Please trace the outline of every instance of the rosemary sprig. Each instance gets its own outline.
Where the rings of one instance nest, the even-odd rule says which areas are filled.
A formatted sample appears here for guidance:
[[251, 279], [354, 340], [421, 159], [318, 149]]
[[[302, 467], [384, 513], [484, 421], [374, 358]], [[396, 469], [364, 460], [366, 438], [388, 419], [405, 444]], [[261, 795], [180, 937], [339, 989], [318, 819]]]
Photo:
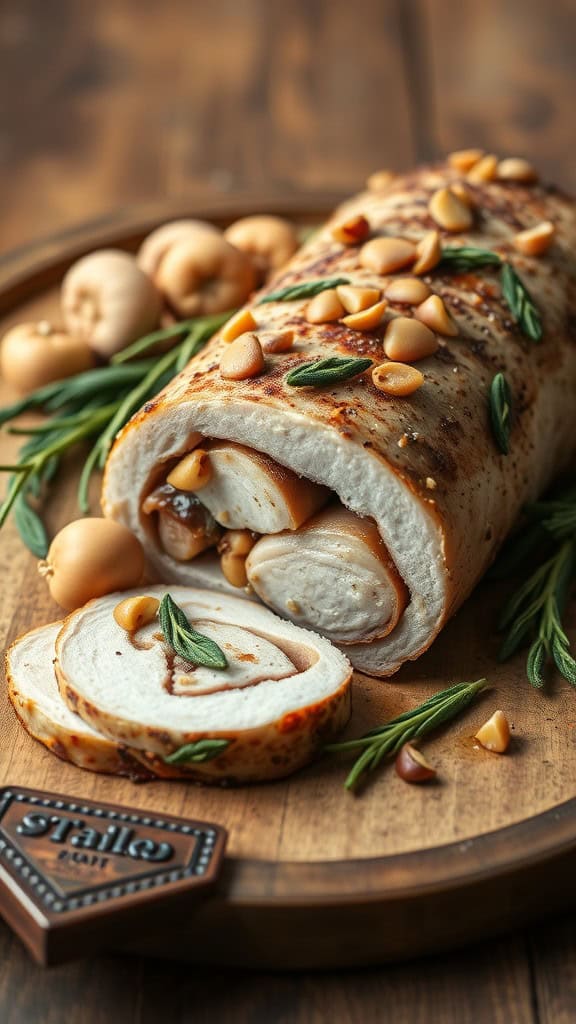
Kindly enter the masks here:
[[495, 375], [491, 383], [489, 394], [489, 408], [492, 431], [497, 445], [501, 453], [507, 455], [509, 451], [511, 424], [512, 396], [509, 385], [503, 373], [499, 372]]
[[502, 262], [500, 255], [493, 251], [471, 246], [443, 246], [439, 268], [459, 272], [464, 272], [487, 266], [500, 266]]
[[506, 603], [499, 620], [499, 628], [506, 633], [500, 652], [500, 659], [505, 660], [526, 644], [530, 643], [526, 665], [527, 677], [533, 686], [540, 688], [544, 685], [546, 664], [552, 661], [565, 679], [576, 687], [576, 661], [570, 651], [570, 644], [562, 623], [562, 619], [576, 566], [576, 489], [571, 485], [564, 492], [530, 506], [525, 510], [530, 524], [527, 530], [521, 532], [504, 553], [506, 568], [520, 564], [529, 554], [531, 567], [540, 550], [540, 563], [529, 574]]
[[501, 278], [503, 296], [514, 318], [524, 335], [537, 344], [541, 339], [543, 332], [540, 314], [535, 306], [528, 290], [510, 263], [504, 263], [502, 267]]
[[360, 374], [370, 367], [373, 361], [366, 358], [340, 357], [330, 357], [318, 361], [300, 364], [286, 375], [285, 380], [288, 385], [295, 387], [311, 386], [316, 387], [322, 387], [347, 380]]
[[[97, 439], [85, 462], [80, 478], [78, 492], [79, 507], [84, 514], [89, 511], [88, 489], [92, 474], [97, 467], [103, 465], [114, 438], [136, 409], [160, 390], [188, 361], [229, 317], [229, 312], [187, 321], [142, 339], [119, 355], [115, 362], [48, 385], [0, 410], [0, 425], [8, 423], [27, 411], [39, 409], [51, 414], [47, 420], [39, 425], [24, 427], [12, 426], [8, 428], [11, 433], [28, 436], [29, 440], [20, 451], [18, 461], [0, 469], [11, 474], [6, 497], [0, 507], [0, 527], [13, 507], [17, 526], [24, 542], [34, 554], [44, 557], [47, 546], [46, 533], [38, 513], [29, 503], [29, 497], [40, 498], [56, 473], [63, 454], [86, 440]], [[177, 338], [183, 334], [184, 338], [159, 358], [133, 359], [161, 339]]]
[[486, 679], [482, 678], [474, 682], [461, 683], [439, 692], [417, 707], [400, 715], [382, 726], [370, 731], [361, 738], [328, 745], [323, 749], [329, 753], [339, 753], [360, 752], [344, 784], [346, 789], [353, 790], [366, 774], [376, 769], [383, 759], [393, 757], [407, 741], [421, 737], [454, 718], [469, 705], [476, 695], [488, 685]]
[[184, 745], [163, 759], [167, 763], [171, 765], [176, 765], [190, 763], [202, 763], [214, 759], [224, 752], [230, 746], [230, 741], [225, 739], [202, 739]]
[[165, 594], [161, 601], [158, 612], [161, 627], [166, 643], [178, 654], [193, 665], [217, 669], [227, 669], [228, 663], [225, 654], [213, 640], [198, 632], [191, 626], [184, 612], [176, 603], [169, 594]]
[[86, 371], [61, 381], [53, 382], [35, 391], [18, 401], [0, 409], [0, 425], [15, 419], [25, 412], [35, 409], [46, 409], [53, 412], [65, 408], [77, 414], [90, 400], [101, 399], [104, 394], [117, 393], [123, 389], [128, 389], [137, 381], [155, 364], [155, 360], [148, 360], [121, 367], [107, 366]]
[[289, 286], [266, 295], [259, 300], [258, 304], [264, 304], [279, 301], [291, 301], [299, 299], [312, 297], [325, 290], [335, 288], [340, 285], [349, 284], [348, 279], [343, 277], [337, 277], [310, 281]]

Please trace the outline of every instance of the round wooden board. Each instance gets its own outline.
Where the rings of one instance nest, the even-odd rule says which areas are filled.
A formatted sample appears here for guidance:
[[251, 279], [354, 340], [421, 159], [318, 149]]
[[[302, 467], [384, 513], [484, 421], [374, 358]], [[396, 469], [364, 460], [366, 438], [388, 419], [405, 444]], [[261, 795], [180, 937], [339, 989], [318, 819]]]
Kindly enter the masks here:
[[[533, 690], [525, 680], [522, 657], [501, 666], [494, 620], [502, 595], [494, 585], [482, 584], [426, 655], [387, 682], [357, 676], [354, 685], [354, 712], [348, 735], [357, 735], [453, 682], [486, 676], [493, 687], [456, 723], [426, 743], [426, 753], [438, 768], [439, 782], [427, 787], [408, 787], [386, 766], [359, 797], [343, 791], [346, 763], [323, 759], [286, 782], [236, 789], [213, 789], [175, 783], [137, 785], [126, 780], [89, 774], [60, 761], [31, 739], [18, 724], [3, 689], [0, 723], [0, 784], [18, 784], [215, 821], [229, 830], [228, 859], [219, 889], [191, 915], [175, 918], [169, 931], [139, 931], [122, 949], [197, 961], [283, 967], [366, 964], [435, 951], [502, 929], [574, 901], [573, 864], [576, 851], [576, 693], [564, 680], [554, 679], [546, 695]], [[133, 249], [152, 226], [179, 215], [202, 216], [222, 225], [249, 212], [270, 210], [307, 224], [319, 222], [334, 203], [331, 195], [316, 203], [268, 201], [262, 197], [192, 209], [163, 207], [108, 218], [0, 259], [0, 328], [27, 318], [58, 318], [58, 284], [66, 268], [81, 254], [109, 244]], [[0, 632], [5, 646], [22, 632], [61, 616], [35, 571], [35, 563], [9, 522], [0, 534], [1, 605]], [[505, 758], [477, 749], [470, 737], [497, 706], [505, 711], [513, 725], [513, 743]], [[46, 517], [52, 531], [76, 516], [74, 463], [50, 503]], [[2, 463], [17, 451], [17, 438], [3, 436]]]

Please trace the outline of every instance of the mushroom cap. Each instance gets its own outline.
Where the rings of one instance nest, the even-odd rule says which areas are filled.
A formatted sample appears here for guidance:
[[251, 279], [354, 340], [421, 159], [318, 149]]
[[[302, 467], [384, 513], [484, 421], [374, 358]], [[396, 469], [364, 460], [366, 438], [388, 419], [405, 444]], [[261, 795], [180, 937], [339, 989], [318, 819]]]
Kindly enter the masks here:
[[161, 297], [155, 285], [137, 264], [133, 256], [120, 250], [98, 250], [82, 258], [69, 269], [63, 281], [61, 297], [63, 316], [67, 328], [73, 336], [84, 341], [103, 357], [110, 357], [155, 327], [160, 316]]
[[94, 364], [93, 354], [84, 342], [59, 329], [51, 328], [49, 324], [39, 324], [35, 322], [25, 322], [10, 329], [3, 337], [0, 352], [0, 369], [3, 379], [23, 393], [28, 393], [53, 381], [59, 380], [87, 370]]
[[298, 235], [294, 224], [282, 218], [270, 215], [255, 215], [239, 219], [229, 226], [224, 233], [225, 238], [233, 245], [249, 255], [262, 279], [286, 263], [296, 251], [299, 245]]
[[200, 239], [208, 234], [215, 235], [221, 235], [220, 229], [206, 221], [192, 219], [182, 219], [169, 222], [152, 231], [144, 240], [138, 251], [136, 259], [140, 268], [153, 279], [162, 260], [170, 248], [176, 243], [187, 238]]
[[250, 258], [219, 235], [206, 233], [195, 237], [187, 236], [169, 248], [157, 270], [156, 283], [172, 308], [182, 317], [210, 315], [235, 309], [246, 301], [255, 285], [255, 272]]

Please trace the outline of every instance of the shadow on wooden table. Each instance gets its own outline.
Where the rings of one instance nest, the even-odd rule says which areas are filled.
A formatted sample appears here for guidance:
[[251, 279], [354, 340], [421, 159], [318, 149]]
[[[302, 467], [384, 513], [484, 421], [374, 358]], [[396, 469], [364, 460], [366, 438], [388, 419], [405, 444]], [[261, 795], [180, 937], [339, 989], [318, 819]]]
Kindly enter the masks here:
[[0, 1007], [3, 1024], [43, 1024], [47, 1022], [89, 1024], [125, 1022], [143, 1024], [169, 1020], [170, 1024], [276, 1024], [375, 1024], [493, 1024], [501, 1021], [510, 1024], [572, 1024], [576, 1016], [576, 962], [572, 952], [576, 938], [576, 923], [560, 919], [518, 934], [438, 957], [402, 964], [358, 971], [291, 973], [196, 969], [190, 965], [125, 957], [100, 957], [45, 971], [35, 966], [5, 926], [0, 926]]

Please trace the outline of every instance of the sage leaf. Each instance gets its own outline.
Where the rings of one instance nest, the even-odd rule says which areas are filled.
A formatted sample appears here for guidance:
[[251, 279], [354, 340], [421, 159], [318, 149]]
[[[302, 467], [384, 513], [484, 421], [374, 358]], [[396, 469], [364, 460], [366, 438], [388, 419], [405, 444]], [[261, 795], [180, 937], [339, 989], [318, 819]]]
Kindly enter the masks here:
[[206, 667], [214, 669], [227, 669], [228, 663], [225, 654], [213, 640], [198, 632], [191, 626], [184, 612], [176, 603], [169, 594], [165, 594], [160, 603], [158, 614], [162, 630], [166, 643], [178, 654], [193, 665]]
[[331, 357], [314, 362], [303, 363], [292, 370], [286, 375], [285, 380], [288, 385], [295, 387], [311, 386], [316, 387], [324, 387], [347, 380], [360, 374], [370, 367], [373, 361], [366, 358], [340, 357]]
[[443, 270], [451, 270], [457, 272], [465, 272], [488, 266], [500, 266], [502, 262], [501, 257], [493, 251], [471, 246], [443, 246], [439, 268]]
[[292, 285], [268, 294], [261, 298], [258, 303], [259, 305], [278, 301], [292, 301], [300, 299], [313, 297], [325, 290], [332, 289], [340, 285], [349, 284], [349, 279], [342, 277], [336, 277], [310, 281]]
[[179, 748], [171, 754], [162, 759], [170, 765], [176, 765], [190, 763], [202, 763], [214, 759], [224, 752], [230, 744], [230, 741], [225, 739], [203, 739], [185, 745]]

